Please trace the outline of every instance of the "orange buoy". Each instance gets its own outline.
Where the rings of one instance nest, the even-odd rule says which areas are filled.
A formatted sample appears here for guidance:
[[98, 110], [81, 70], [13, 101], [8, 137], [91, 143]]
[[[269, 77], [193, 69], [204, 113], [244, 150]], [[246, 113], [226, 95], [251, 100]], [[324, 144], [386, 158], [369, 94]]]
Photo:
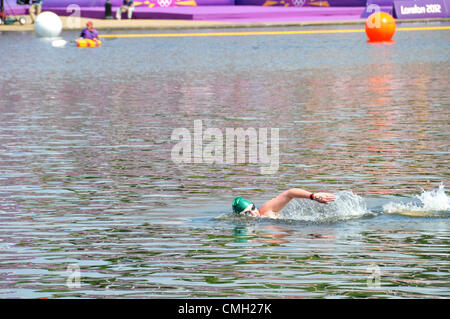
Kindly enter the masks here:
[[395, 19], [389, 14], [385, 12], [375, 12], [368, 17], [365, 24], [365, 31], [368, 37], [370, 42], [375, 42], [390, 41], [395, 33], [396, 26]]

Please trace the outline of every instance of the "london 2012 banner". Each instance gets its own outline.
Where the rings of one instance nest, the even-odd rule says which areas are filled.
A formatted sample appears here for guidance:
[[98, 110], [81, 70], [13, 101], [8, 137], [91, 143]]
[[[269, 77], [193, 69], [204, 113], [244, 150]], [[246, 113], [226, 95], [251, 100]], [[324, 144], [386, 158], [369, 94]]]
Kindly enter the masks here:
[[450, 0], [394, 0], [393, 4], [394, 8], [394, 14], [396, 18], [403, 19], [409, 19], [432, 18], [441, 18], [450, 17]]

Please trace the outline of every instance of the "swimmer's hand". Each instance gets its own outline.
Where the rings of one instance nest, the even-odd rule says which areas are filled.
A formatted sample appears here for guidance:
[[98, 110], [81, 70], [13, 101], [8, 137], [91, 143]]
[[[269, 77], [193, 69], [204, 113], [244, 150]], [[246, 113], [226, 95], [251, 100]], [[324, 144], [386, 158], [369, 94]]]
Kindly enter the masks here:
[[314, 196], [314, 200], [318, 202], [326, 204], [332, 202], [336, 200], [336, 196], [330, 193], [315, 193]]

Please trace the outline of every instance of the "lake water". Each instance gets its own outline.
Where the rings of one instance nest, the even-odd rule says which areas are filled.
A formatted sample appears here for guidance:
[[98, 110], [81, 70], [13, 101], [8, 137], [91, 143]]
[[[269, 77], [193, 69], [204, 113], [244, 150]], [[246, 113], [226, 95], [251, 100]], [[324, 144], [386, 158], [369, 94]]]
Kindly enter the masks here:
[[[364, 33], [158, 38], [105, 38], [100, 48], [77, 48], [72, 42], [59, 49], [29, 33], [0, 33], [0, 59], [2, 70], [0, 85], [0, 298], [120, 297], [125, 298], [192, 298], [197, 297], [298, 298], [338, 298], [367, 297], [446, 298], [450, 296], [449, 264], [450, 236], [448, 182], [450, 161], [449, 30], [433, 31], [396, 32], [393, 44], [368, 44]], [[259, 163], [175, 163], [170, 156], [176, 142], [170, 138], [175, 128], [184, 128], [194, 133], [194, 120], [202, 120], [203, 128], [279, 128], [279, 169], [273, 174], [263, 174]], [[326, 206], [306, 200], [293, 201], [283, 210], [281, 219], [248, 219], [231, 216], [231, 202], [235, 196], [241, 195], [260, 204], [291, 187], [338, 193], [338, 201]], [[62, 32], [65, 40], [77, 38], [76, 32]]]

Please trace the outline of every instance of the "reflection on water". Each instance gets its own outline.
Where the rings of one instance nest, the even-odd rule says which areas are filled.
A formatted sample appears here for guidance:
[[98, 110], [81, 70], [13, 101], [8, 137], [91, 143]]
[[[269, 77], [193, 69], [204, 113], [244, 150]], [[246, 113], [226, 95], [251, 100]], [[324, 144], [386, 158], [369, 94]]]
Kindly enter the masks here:
[[[373, 45], [366, 43], [363, 34], [158, 39], [110, 39], [100, 48], [87, 50], [68, 45], [58, 49], [30, 34], [1, 34], [0, 60], [5, 74], [0, 81], [0, 297], [257, 297], [448, 297], [449, 208], [419, 210], [407, 202], [447, 182], [449, 163], [449, 72], [447, 31], [427, 32], [399, 32], [393, 45]], [[280, 129], [280, 166], [276, 175], [263, 175], [256, 164], [174, 164], [169, 158], [174, 142], [169, 139], [174, 128], [184, 127], [192, 131], [196, 119], [202, 119], [204, 127], [275, 127]], [[289, 187], [340, 192], [349, 198], [334, 208], [311, 207], [309, 202], [291, 203], [283, 220], [242, 220], [229, 216], [230, 202], [236, 194], [251, 198], [258, 204]], [[81, 288], [67, 288], [69, 265], [81, 267]], [[368, 283], [374, 265], [379, 268], [380, 286]], [[441, 186], [441, 192], [425, 203], [432, 204], [448, 198]], [[76, 36], [73, 32], [62, 34], [68, 40]], [[33, 59], [24, 58], [30, 52], [34, 52]]]

